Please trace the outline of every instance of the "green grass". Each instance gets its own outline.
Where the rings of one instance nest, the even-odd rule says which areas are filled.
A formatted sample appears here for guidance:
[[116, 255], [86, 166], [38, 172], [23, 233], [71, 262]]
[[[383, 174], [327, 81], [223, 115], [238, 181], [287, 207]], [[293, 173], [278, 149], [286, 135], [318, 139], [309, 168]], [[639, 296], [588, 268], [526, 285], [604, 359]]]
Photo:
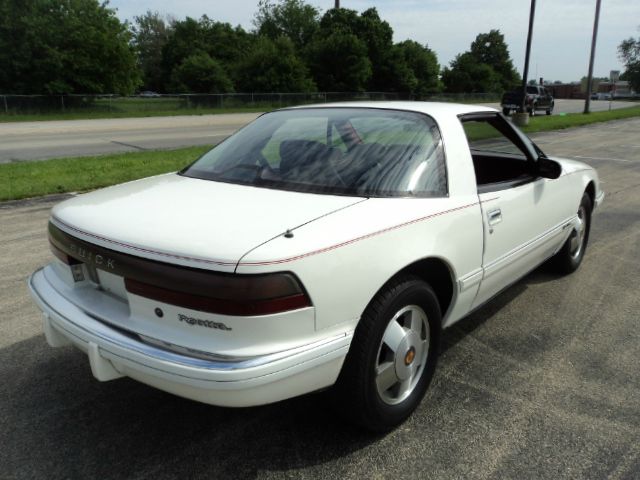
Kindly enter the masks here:
[[[211, 147], [206, 146], [167, 151], [137, 152], [91, 157], [66, 158], [43, 161], [0, 164], [0, 201], [19, 199], [40, 196], [47, 194], [89, 190], [149, 176], [178, 170], [192, 162]], [[530, 125], [522, 129], [528, 133], [562, 129], [602, 122], [640, 116], [640, 106], [606, 112], [592, 113], [588, 115], [578, 114], [539, 116], [530, 119]], [[469, 133], [475, 139], [489, 138], [494, 135], [480, 127]]]
[[[530, 118], [530, 124], [520, 129], [528, 134], [546, 131], [558, 130], [614, 120], [629, 118], [640, 116], [640, 107], [637, 106], [609, 111], [599, 112], [594, 112], [586, 115], [581, 113], [545, 115], [538, 115]], [[499, 133], [492, 127], [488, 125], [479, 123], [472, 122], [465, 125], [465, 130], [470, 140], [480, 140], [498, 137]]]
[[596, 123], [629, 118], [640, 116], [640, 107], [635, 106], [608, 111], [598, 112], [593, 112], [589, 114], [576, 113], [570, 114], [556, 114], [549, 116], [543, 115], [530, 118], [530, 124], [522, 129], [526, 134], [544, 131], [557, 130], [581, 126]]
[[136, 152], [92, 157], [63, 158], [44, 161], [12, 163], [0, 165], [0, 201], [20, 199], [55, 193], [90, 190], [149, 176], [178, 170], [192, 162], [211, 147], [207, 145], [169, 151]]

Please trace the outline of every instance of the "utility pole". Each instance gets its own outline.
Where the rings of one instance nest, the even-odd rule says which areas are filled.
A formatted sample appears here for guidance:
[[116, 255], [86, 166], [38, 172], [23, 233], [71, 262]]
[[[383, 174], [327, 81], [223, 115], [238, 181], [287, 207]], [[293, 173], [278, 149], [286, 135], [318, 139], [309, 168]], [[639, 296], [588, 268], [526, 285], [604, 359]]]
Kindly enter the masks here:
[[587, 82], [587, 89], [584, 110], [584, 114], [590, 113], [590, 104], [592, 89], [592, 82], [594, 61], [596, 44], [600, 12], [601, 0], [596, 0], [596, 8], [593, 31], [592, 38], [590, 58]]
[[335, 8], [338, 9], [340, 8], [340, 0], [335, 0]]
[[521, 113], [526, 113], [526, 89], [529, 66], [531, 44], [532, 40], [532, 34], [534, 21], [536, 0], [531, 0], [531, 4], [530, 13], [528, 34], [526, 48], [525, 61], [522, 84], [522, 96]]

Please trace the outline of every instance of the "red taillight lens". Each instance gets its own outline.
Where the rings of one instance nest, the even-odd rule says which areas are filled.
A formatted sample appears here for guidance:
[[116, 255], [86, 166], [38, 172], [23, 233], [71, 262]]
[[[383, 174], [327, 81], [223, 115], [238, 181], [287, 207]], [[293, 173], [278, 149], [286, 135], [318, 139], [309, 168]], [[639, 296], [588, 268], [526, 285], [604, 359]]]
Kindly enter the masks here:
[[276, 273], [265, 275], [248, 275], [228, 276], [222, 281], [215, 281], [207, 294], [198, 294], [156, 286], [129, 278], [125, 278], [125, 287], [130, 293], [172, 305], [210, 313], [240, 316], [253, 316], [279, 313], [311, 306], [310, 299], [294, 275], [287, 273]]
[[133, 294], [165, 303], [210, 313], [243, 316], [266, 315], [313, 306], [310, 299], [299, 280], [293, 273], [283, 272], [264, 274], [232, 274], [181, 266], [152, 260], [123, 253], [92, 244], [68, 234], [51, 223], [49, 229], [51, 248], [54, 254], [62, 261], [72, 266], [83, 263], [124, 278], [126, 289]]

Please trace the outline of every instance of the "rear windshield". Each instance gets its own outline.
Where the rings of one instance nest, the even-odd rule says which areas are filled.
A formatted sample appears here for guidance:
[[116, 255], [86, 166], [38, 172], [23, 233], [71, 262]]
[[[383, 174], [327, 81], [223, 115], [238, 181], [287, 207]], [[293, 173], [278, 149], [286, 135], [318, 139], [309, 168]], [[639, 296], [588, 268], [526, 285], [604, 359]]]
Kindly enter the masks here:
[[435, 122], [428, 116], [412, 112], [365, 108], [308, 108], [277, 111], [262, 116], [214, 148], [180, 173], [186, 176], [223, 182], [294, 191], [359, 196], [444, 196], [447, 192], [446, 170], [441, 137]]

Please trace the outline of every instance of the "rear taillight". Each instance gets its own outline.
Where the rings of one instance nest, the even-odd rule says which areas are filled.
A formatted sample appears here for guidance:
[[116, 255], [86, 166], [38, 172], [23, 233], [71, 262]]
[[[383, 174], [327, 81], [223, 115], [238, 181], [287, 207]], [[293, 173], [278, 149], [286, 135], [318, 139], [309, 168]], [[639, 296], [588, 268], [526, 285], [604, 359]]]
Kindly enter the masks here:
[[217, 277], [213, 277], [211, 284], [206, 289], [200, 288], [200, 292], [196, 294], [180, 289], [180, 285], [171, 289], [154, 285], [129, 278], [124, 279], [127, 291], [136, 295], [168, 304], [205, 312], [219, 314], [239, 316], [253, 316], [273, 314], [312, 306], [311, 301], [294, 274], [284, 272], [264, 275], [244, 275]]
[[[291, 271], [266, 274], [233, 274], [194, 268], [156, 261], [105, 248], [72, 236], [50, 223], [49, 228], [51, 248], [55, 256], [71, 267], [74, 278], [82, 272], [82, 264], [124, 278], [126, 288], [130, 293], [161, 302], [205, 312], [241, 316], [265, 315], [283, 312], [312, 306], [310, 299], [297, 277]], [[78, 272], [73, 271], [77, 266]]]

